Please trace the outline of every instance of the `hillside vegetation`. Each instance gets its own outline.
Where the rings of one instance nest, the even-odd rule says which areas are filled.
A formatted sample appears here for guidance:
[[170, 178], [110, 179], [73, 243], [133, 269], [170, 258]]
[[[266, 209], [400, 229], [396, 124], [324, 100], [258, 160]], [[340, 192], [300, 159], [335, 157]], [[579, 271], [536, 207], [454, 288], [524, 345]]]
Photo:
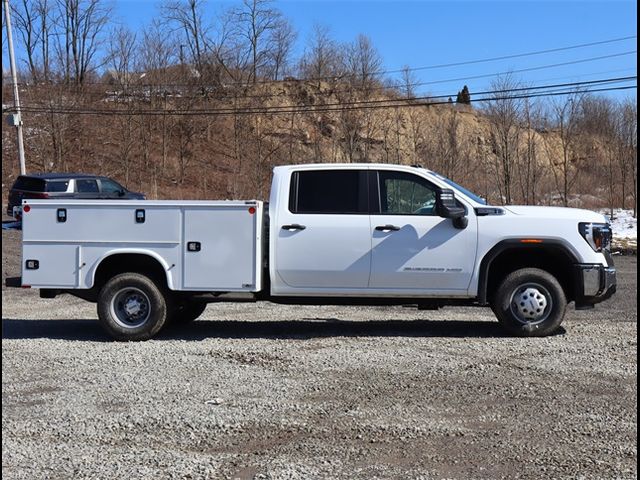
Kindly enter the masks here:
[[[250, 198], [267, 199], [272, 167], [282, 164], [320, 162], [371, 162], [419, 164], [442, 173], [495, 203], [550, 204], [607, 208], [634, 208], [637, 203], [637, 109], [635, 100], [616, 101], [589, 93], [588, 88], [565, 89], [564, 95], [530, 98], [521, 80], [512, 76], [497, 77], [491, 84], [492, 92], [477, 97], [465, 87], [449, 98], [416, 94], [414, 73], [407, 67], [395, 82], [382, 70], [383, 62], [370, 40], [362, 34], [346, 46], [332, 40], [326, 27], [316, 27], [301, 58], [292, 58], [295, 29], [267, 0], [245, 0], [214, 21], [220, 35], [212, 37], [205, 3], [193, 0], [163, 3], [163, 20], [136, 33], [111, 24], [107, 4], [99, 0], [82, 0], [55, 7], [78, 10], [58, 13], [82, 19], [84, 30], [52, 21], [41, 0], [26, 0], [15, 8], [16, 28], [27, 52], [21, 63], [21, 92], [28, 171], [69, 171], [105, 174], [152, 198], [219, 199]], [[3, 123], [3, 196], [19, 172], [14, 129]], [[6, 79], [3, 85], [3, 111], [11, 111], [12, 94]], [[25, 33], [48, 32], [45, 37]], [[24, 16], [29, 9], [39, 15]], [[91, 33], [78, 37], [78, 31]]]

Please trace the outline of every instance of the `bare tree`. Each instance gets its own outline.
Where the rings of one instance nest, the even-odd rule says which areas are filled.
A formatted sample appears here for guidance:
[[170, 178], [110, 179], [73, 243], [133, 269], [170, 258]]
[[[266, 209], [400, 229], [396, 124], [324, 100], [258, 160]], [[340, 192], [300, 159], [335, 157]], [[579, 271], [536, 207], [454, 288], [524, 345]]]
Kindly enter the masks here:
[[[518, 149], [522, 130], [521, 126], [522, 100], [502, 94], [494, 94], [493, 99], [487, 102], [486, 113], [490, 123], [491, 141], [496, 160], [493, 165], [501, 196], [503, 201], [508, 204], [513, 201], [513, 186], [515, 170], [518, 157]], [[497, 78], [491, 84], [491, 91], [507, 91], [518, 87], [519, 83], [510, 75]]]
[[281, 23], [281, 14], [278, 10], [271, 7], [272, 0], [242, 0], [242, 7], [231, 11], [236, 22], [240, 37], [244, 39], [249, 50], [250, 66], [249, 82], [255, 83], [261, 71], [266, 67], [268, 60], [272, 53], [271, 37]]
[[27, 64], [31, 78], [36, 84], [39, 80], [39, 70], [36, 57], [39, 49], [40, 37], [40, 31], [37, 25], [40, 21], [39, 14], [35, 0], [20, 0], [20, 2], [11, 5], [11, 12], [15, 20], [15, 29], [19, 32], [27, 59]]
[[537, 105], [533, 104], [528, 98], [523, 103], [523, 126], [524, 130], [522, 143], [518, 157], [518, 170], [517, 177], [523, 203], [527, 205], [532, 204], [536, 204], [538, 189], [538, 185], [542, 176], [542, 169], [539, 163], [539, 141], [536, 129], [539, 115], [538, 114]]
[[23, 46], [30, 77], [36, 83], [43, 81], [48, 82], [50, 78], [50, 40], [53, 33], [53, 21], [52, 0], [22, 0], [11, 5], [12, 14], [15, 19], [16, 30], [19, 34]]
[[382, 65], [382, 60], [378, 52], [373, 45], [369, 37], [360, 34], [353, 43], [348, 46], [345, 61], [351, 84], [361, 90], [366, 98], [369, 95], [378, 75]]
[[[569, 196], [578, 177], [580, 171], [579, 166], [579, 160], [576, 153], [576, 144], [578, 137], [579, 114], [581, 106], [581, 94], [577, 92], [564, 99], [553, 101], [551, 105], [551, 127], [556, 132], [560, 150], [560, 159], [557, 158], [553, 147], [548, 148], [548, 155], [552, 172], [557, 190], [560, 196], [563, 206], [569, 206]], [[548, 141], [547, 147], [551, 146]], [[552, 137], [549, 137], [550, 142]]]
[[282, 75], [286, 75], [286, 71], [289, 65], [290, 57], [297, 37], [297, 33], [289, 21], [283, 18], [280, 18], [273, 29], [271, 41], [272, 45], [269, 51], [270, 68], [272, 72], [271, 77], [275, 80], [279, 80]]
[[110, 38], [108, 54], [109, 61], [108, 62], [112, 70], [114, 82], [126, 91], [123, 91], [126, 95], [128, 87], [131, 82], [131, 76], [137, 62], [136, 56], [137, 52], [137, 41], [136, 34], [128, 28], [124, 26], [120, 26], [113, 31]]
[[58, 27], [60, 31], [60, 39], [57, 46], [59, 58], [63, 66], [63, 72], [65, 83], [69, 84], [82, 85], [87, 78], [88, 74], [103, 65], [97, 62], [111, 14], [111, 8], [107, 5], [106, 0], [57, 0], [60, 14]]
[[166, 35], [160, 22], [155, 21], [143, 31], [137, 70], [142, 70], [143, 80], [148, 86], [148, 94], [151, 105], [164, 111], [159, 120], [161, 155], [161, 162], [158, 175], [164, 175], [168, 157], [169, 145], [169, 132], [171, 128], [171, 119], [166, 112], [168, 108], [168, 102], [166, 85], [169, 80], [168, 75], [168, 67], [175, 58], [175, 48], [171, 38]]
[[[169, 0], [161, 5], [162, 16], [166, 23], [174, 29], [174, 31], [182, 31], [181, 41], [185, 42], [189, 49], [190, 57], [195, 65], [198, 74], [202, 74], [205, 54], [210, 42], [208, 35], [210, 27], [206, 26], [203, 20], [203, 16], [204, 0]], [[185, 58], [180, 58], [181, 63], [185, 62]]]
[[321, 79], [340, 75], [342, 70], [341, 63], [342, 56], [338, 46], [335, 41], [331, 39], [328, 27], [315, 24], [311, 38], [309, 39], [307, 48], [301, 60], [300, 69], [302, 77], [317, 79], [319, 89], [321, 84]]
[[415, 98], [415, 86], [417, 82], [415, 75], [412, 71], [409, 66], [406, 65], [402, 67], [400, 88], [404, 97], [408, 99], [412, 99]]
[[633, 99], [627, 98], [621, 102], [618, 108], [618, 134], [621, 150], [618, 156], [619, 166], [621, 173], [623, 187], [622, 192], [622, 208], [625, 208], [625, 192], [624, 188], [627, 178], [631, 178], [631, 193], [633, 204], [633, 215], [637, 217], [637, 102]]

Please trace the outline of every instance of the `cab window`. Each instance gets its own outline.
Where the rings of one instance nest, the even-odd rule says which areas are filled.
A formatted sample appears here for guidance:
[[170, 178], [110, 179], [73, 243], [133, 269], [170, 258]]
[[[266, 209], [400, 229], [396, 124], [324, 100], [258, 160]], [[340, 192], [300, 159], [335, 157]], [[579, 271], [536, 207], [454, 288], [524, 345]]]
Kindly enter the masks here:
[[67, 192], [68, 188], [69, 182], [68, 180], [64, 181], [50, 181], [46, 183], [46, 191], [49, 192]]
[[97, 181], [92, 179], [76, 179], [76, 189], [78, 193], [98, 193], [99, 191]]
[[367, 172], [363, 170], [332, 170], [302, 171], [294, 172], [291, 179], [290, 198], [289, 208], [292, 213], [317, 214], [368, 214], [368, 197]]
[[426, 180], [418, 176], [403, 172], [385, 171], [379, 171], [378, 176], [380, 209], [379, 210], [380, 214], [397, 215], [436, 215], [435, 208], [436, 193], [435, 187]]
[[124, 191], [124, 188], [120, 185], [114, 181], [105, 179], [101, 180], [102, 191], [105, 193], [114, 194], [118, 194]]

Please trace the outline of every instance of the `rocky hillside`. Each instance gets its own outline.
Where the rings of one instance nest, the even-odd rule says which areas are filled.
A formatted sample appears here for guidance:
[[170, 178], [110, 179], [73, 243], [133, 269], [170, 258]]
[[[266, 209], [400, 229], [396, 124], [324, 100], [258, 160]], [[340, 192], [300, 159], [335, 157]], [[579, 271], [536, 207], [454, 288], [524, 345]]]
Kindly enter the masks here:
[[[272, 166], [291, 163], [330, 162], [371, 162], [420, 164], [452, 178], [493, 202], [581, 204], [592, 208], [633, 203], [630, 166], [622, 164], [598, 134], [576, 125], [570, 133], [551, 117], [523, 115], [521, 111], [458, 104], [437, 99], [404, 100], [394, 88], [357, 89], [339, 82], [310, 82], [291, 79], [239, 88], [219, 88], [214, 91], [195, 85], [169, 86], [95, 84], [76, 90], [54, 85], [24, 87], [23, 94], [27, 171], [68, 171], [106, 174], [153, 198], [217, 199], [222, 198], [267, 198]], [[3, 124], [3, 196], [18, 173], [14, 129]], [[626, 186], [621, 193], [620, 181]]]

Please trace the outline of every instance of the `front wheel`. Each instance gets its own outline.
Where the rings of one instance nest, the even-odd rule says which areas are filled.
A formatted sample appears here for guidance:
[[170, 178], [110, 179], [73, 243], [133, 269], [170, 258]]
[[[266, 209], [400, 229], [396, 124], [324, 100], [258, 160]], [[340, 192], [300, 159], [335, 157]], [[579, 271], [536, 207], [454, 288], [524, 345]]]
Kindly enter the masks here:
[[562, 287], [554, 276], [544, 270], [533, 268], [528, 268], [515, 271], [506, 276], [496, 291], [492, 304], [492, 308], [503, 327], [511, 333], [520, 336], [548, 336], [558, 329], [564, 317], [567, 305], [566, 297]]
[[160, 288], [149, 277], [136, 273], [124, 273], [111, 278], [100, 291], [97, 303], [99, 321], [104, 329], [116, 340], [125, 341], [147, 340], [155, 335], [162, 328], [167, 318], [167, 301]]

